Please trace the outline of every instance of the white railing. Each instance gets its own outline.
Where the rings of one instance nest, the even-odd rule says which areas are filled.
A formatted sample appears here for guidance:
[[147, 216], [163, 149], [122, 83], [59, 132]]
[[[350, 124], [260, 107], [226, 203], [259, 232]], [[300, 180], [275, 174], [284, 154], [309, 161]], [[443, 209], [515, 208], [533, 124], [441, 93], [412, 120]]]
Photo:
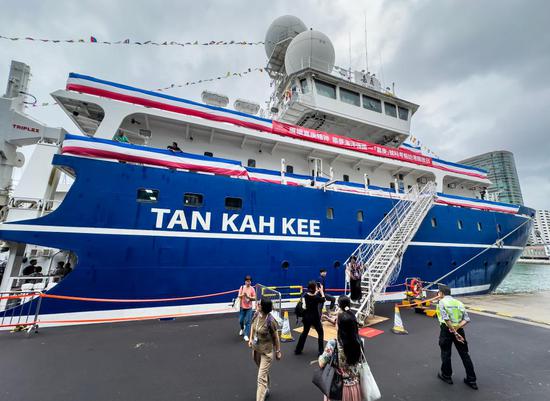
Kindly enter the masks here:
[[375, 295], [381, 293], [390, 281], [399, 274], [399, 267], [405, 250], [431, 206], [436, 193], [436, 184], [430, 181], [420, 190], [415, 186], [400, 200], [361, 243], [346, 262], [347, 266], [351, 257], [356, 257], [356, 262], [364, 268], [361, 283], [363, 291], [362, 299], [354, 305], [358, 320], [362, 323], [370, 314], [373, 308]]

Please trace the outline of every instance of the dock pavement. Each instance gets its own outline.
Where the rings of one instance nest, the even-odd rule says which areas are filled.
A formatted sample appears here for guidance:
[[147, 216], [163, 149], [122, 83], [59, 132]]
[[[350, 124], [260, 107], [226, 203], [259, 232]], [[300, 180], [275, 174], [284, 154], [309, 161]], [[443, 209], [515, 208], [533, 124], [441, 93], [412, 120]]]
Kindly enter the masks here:
[[[22, 333], [0, 332], [0, 401], [98, 401], [251, 400], [255, 399], [257, 371], [248, 348], [239, 335], [236, 315], [211, 315], [209, 316], [180, 318], [173, 321], [151, 321], [52, 328], [45, 328], [28, 338]], [[465, 328], [471, 354], [478, 376], [479, 391], [472, 390], [463, 383], [464, 371], [457, 353], [453, 350], [454, 385], [449, 385], [436, 378], [440, 363], [437, 341], [439, 329], [436, 320], [404, 309], [401, 316], [408, 335], [392, 334], [393, 304], [377, 305], [376, 314], [391, 318], [375, 326], [385, 333], [365, 340], [366, 355], [383, 396], [382, 400], [419, 401], [456, 401], [461, 400], [482, 401], [549, 401], [550, 395], [550, 329], [494, 316], [472, 314], [472, 323]], [[316, 359], [316, 340], [309, 337], [303, 355], [297, 356], [292, 353], [295, 342], [282, 344], [283, 360], [273, 364], [271, 375], [272, 389], [271, 401], [321, 401], [323, 396], [311, 382], [313, 368], [309, 362]], [[296, 322], [291, 315], [291, 326]]]

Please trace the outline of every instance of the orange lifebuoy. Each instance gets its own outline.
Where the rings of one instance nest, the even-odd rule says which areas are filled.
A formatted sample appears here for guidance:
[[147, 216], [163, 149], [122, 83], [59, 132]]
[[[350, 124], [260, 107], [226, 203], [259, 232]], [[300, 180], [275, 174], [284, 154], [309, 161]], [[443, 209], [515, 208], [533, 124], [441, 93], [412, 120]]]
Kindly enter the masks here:
[[417, 296], [421, 294], [422, 290], [422, 286], [421, 281], [415, 278], [413, 278], [410, 283], [409, 286], [410, 292], [415, 296]]

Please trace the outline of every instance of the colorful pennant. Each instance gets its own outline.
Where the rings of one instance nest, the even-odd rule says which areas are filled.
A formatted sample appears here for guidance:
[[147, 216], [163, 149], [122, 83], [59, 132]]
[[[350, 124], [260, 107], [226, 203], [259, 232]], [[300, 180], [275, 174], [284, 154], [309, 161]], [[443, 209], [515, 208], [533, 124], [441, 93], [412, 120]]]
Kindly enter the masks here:
[[237, 41], [233, 40], [203, 41], [199, 42], [198, 40], [185, 42], [171, 41], [167, 41], [157, 42], [152, 40], [142, 41], [132, 41], [128, 38], [123, 40], [113, 41], [100, 41], [94, 36], [90, 36], [89, 40], [81, 39], [67, 39], [63, 40], [57, 39], [49, 39], [29, 37], [13, 37], [0, 35], [0, 39], [15, 41], [31, 41], [47, 43], [68, 43], [72, 44], [77, 43], [86, 43], [106, 45], [115, 45], [162, 46], [179, 46], [183, 47], [188, 46], [224, 46], [235, 45], [246, 46], [263, 45], [264, 41]]

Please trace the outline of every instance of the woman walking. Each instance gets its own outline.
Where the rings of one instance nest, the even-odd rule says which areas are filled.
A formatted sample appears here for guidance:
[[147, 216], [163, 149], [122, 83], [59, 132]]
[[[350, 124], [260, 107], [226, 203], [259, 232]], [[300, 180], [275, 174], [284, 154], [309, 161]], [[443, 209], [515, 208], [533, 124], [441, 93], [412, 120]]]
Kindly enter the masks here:
[[361, 265], [357, 261], [356, 256], [351, 256], [349, 261], [346, 267], [346, 273], [349, 278], [350, 286], [350, 297], [352, 301], [360, 301], [362, 297], [361, 283], [362, 273], [363, 273]]
[[319, 305], [325, 302], [324, 292], [322, 286], [318, 286], [315, 281], [310, 281], [308, 284], [308, 292], [304, 296], [305, 308], [303, 318], [303, 330], [300, 336], [294, 353], [298, 355], [302, 353], [310, 329], [313, 325], [317, 333], [318, 337], [318, 353], [319, 355], [323, 353], [324, 343], [324, 333], [321, 321], [321, 315], [319, 311]]
[[[356, 318], [349, 309], [339, 313], [337, 321], [337, 339], [329, 340], [323, 353], [318, 360], [319, 365], [322, 369], [330, 362], [334, 353], [337, 353], [336, 365], [337, 371], [342, 377], [343, 381], [343, 390], [342, 401], [362, 401], [362, 397], [360, 379], [362, 352], [362, 343], [358, 334], [358, 326]], [[324, 401], [329, 401], [326, 396]]]
[[280, 360], [282, 356], [276, 321], [270, 313], [273, 307], [270, 299], [262, 298], [259, 303], [259, 307], [252, 321], [250, 334], [249, 347], [253, 348], [253, 354], [254, 360], [259, 369], [258, 369], [256, 401], [264, 401], [269, 392], [269, 373], [274, 355], [277, 360]]

